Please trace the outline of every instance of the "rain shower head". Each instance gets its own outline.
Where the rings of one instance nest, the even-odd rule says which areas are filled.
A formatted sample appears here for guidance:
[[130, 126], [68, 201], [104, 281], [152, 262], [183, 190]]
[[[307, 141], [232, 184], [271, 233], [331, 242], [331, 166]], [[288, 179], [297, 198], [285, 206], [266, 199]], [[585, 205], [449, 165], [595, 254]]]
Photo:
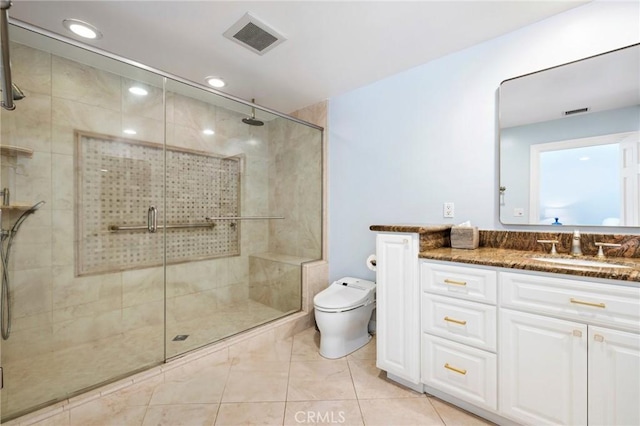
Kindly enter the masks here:
[[[252, 106], [252, 110], [251, 117], [247, 118], [243, 118], [242, 121], [246, 124], [253, 126], [263, 126], [264, 122], [255, 118], [255, 108], [256, 107]], [[252, 104], [254, 104], [256, 99], [252, 99]]]
[[261, 121], [256, 119], [253, 117], [249, 118], [243, 118], [242, 121], [246, 124], [253, 126], [263, 126], [264, 124], [265, 123]]

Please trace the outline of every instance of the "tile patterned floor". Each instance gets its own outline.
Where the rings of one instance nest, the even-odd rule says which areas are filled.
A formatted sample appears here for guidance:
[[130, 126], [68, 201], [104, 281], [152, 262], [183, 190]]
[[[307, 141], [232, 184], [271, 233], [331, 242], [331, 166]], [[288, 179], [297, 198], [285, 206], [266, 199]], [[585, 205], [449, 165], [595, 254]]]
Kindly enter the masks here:
[[375, 367], [375, 337], [369, 344], [345, 358], [334, 360], [323, 359], [318, 353], [319, 335], [312, 327], [274, 346], [235, 354], [224, 352], [205, 357], [103, 398], [95, 400], [49, 418], [37, 425], [90, 426], [168, 425], [172, 426], [227, 425], [301, 425], [320, 424], [407, 426], [430, 425], [486, 425], [490, 423], [433, 397], [418, 393], [387, 380], [385, 374]]

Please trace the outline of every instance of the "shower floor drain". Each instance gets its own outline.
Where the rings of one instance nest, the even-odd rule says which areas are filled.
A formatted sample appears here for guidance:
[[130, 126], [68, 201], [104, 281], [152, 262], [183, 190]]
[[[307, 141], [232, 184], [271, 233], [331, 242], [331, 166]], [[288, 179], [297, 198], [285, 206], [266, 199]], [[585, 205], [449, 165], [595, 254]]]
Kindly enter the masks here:
[[177, 335], [171, 340], [176, 341], [184, 341], [190, 336], [188, 335]]

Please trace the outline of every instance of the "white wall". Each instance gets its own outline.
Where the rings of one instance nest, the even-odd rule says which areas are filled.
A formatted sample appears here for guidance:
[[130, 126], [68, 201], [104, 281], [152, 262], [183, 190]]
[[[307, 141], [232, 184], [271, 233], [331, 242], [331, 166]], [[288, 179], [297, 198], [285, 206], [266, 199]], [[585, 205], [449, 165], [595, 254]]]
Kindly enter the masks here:
[[[542, 229], [523, 226], [509, 227], [501, 225], [498, 218], [497, 114], [496, 109], [497, 90], [502, 80], [640, 42], [640, 2], [597, 1], [388, 78], [329, 100], [329, 256], [331, 281], [347, 274], [374, 280], [376, 275], [365, 268], [365, 258], [375, 251], [375, 233], [368, 230], [370, 224], [415, 223], [456, 223], [468, 220], [482, 229]], [[454, 201], [456, 218], [447, 220], [442, 217], [442, 204], [446, 201]], [[622, 228], [619, 232], [638, 232], [638, 228]]]

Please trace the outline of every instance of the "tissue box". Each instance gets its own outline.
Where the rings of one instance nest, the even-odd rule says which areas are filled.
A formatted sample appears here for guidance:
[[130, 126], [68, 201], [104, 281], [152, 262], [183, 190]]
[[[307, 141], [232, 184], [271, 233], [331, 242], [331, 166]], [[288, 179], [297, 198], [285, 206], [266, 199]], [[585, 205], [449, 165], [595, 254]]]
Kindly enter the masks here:
[[452, 248], [467, 249], [476, 249], [479, 244], [479, 231], [477, 227], [452, 226], [451, 231], [451, 236], [450, 234], [451, 246]]

